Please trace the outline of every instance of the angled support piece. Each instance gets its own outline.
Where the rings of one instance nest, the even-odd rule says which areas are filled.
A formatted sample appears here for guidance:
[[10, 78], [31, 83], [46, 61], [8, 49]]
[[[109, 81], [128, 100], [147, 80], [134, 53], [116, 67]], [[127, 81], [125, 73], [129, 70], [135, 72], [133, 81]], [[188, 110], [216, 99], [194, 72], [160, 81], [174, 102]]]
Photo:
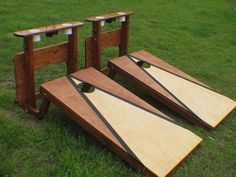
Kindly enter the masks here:
[[48, 110], [50, 105], [50, 101], [45, 97], [47, 96], [43, 96], [42, 98], [42, 102], [40, 107], [39, 112], [36, 117], [39, 119], [42, 119], [45, 114], [46, 114]]
[[[77, 71], [77, 28], [84, 24], [80, 22], [70, 22], [66, 23], [48, 26], [27, 30], [16, 32], [14, 34], [15, 36], [22, 37], [24, 42], [24, 52], [16, 55], [14, 59], [14, 64], [16, 85], [16, 89], [17, 101], [18, 105], [27, 109], [31, 113], [36, 116], [41, 112], [37, 109], [36, 105], [35, 82], [34, 71], [48, 64], [61, 62], [65, 62], [67, 65], [67, 73], [69, 74]], [[54, 45], [36, 49], [33, 48], [33, 43], [41, 41], [41, 35], [46, 34], [47, 37], [51, 37], [57, 34], [62, 30], [71, 30], [71, 33], [68, 33], [68, 42]]]

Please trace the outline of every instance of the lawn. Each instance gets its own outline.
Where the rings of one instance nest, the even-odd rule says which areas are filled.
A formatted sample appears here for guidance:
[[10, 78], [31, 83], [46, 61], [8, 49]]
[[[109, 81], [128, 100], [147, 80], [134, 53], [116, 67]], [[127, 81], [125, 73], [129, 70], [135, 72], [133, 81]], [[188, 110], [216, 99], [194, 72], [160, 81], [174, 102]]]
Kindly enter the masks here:
[[[74, 20], [79, 20], [83, 21], [86, 17], [111, 12], [126, 10], [134, 11], [135, 15], [131, 17], [129, 51], [132, 52], [140, 49], [144, 49], [187, 72], [232, 99], [236, 99], [236, 0], [155, 0], [151, 1], [137, 0], [130, 1], [120, 0], [96, 0], [92, 1], [82, 0], [1, 0], [0, 5], [0, 129], [0, 177], [42, 177], [46, 176], [57, 177], [100, 177], [112, 177], [143, 176], [135, 171], [111, 151], [100, 145], [98, 141], [72, 122], [55, 106], [51, 106], [48, 115], [40, 122], [14, 104], [15, 96], [14, 73], [12, 63], [14, 55], [22, 50], [22, 39], [13, 36], [13, 32], [34, 27]], [[177, 115], [155, 100], [139, 90], [133, 85], [118, 76], [115, 80], [154, 106], [170, 116], [183, 126], [200, 136], [204, 140], [200, 147], [180, 165], [176, 169], [170, 176], [187, 177], [191, 176], [198, 177], [232, 177], [236, 176], [236, 113], [231, 113], [218, 128], [212, 131], [208, 131], [202, 128], [190, 124], [181, 117]], [[55, 65], [43, 69], [37, 72], [37, 85], [45, 81], [65, 75], [65, 67], [61, 65]], [[84, 27], [79, 29], [79, 67], [84, 68], [84, 38], [91, 34], [91, 24], [85, 23]], [[117, 49], [113, 48], [103, 52], [103, 64], [112, 57], [116, 56]], [[50, 38], [46, 43], [45, 38], [38, 46], [54, 42]], [[66, 36], [62, 36], [55, 40], [62, 41]]]

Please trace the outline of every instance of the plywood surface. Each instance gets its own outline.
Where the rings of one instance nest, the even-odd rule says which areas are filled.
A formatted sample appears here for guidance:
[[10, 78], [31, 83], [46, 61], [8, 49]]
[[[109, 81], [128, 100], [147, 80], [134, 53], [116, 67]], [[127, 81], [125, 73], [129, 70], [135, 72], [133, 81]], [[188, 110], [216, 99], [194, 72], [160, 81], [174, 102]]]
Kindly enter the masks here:
[[168, 71], [172, 72], [180, 76], [190, 80], [206, 87], [210, 87], [200, 81], [190, 76], [184, 72], [172, 65], [157, 57], [144, 50], [140, 50], [140, 51], [135, 52], [131, 54], [131, 55], [144, 60], [145, 61], [155, 66], [157, 66], [163, 68]]
[[[115, 137], [100, 119], [94, 112], [87, 103], [78, 93], [65, 76], [64, 77], [42, 84], [40, 88], [42, 93], [46, 93], [52, 102], [55, 103], [61, 107], [65, 107], [65, 110], [72, 112], [73, 115], [80, 115], [74, 118], [77, 120], [80, 119], [79, 123], [81, 123], [85, 126], [82, 127], [93, 127], [94, 131], [91, 132], [87, 129], [90, 133], [99, 133], [106, 137], [113, 143], [120, 148], [125, 151], [125, 150], [119, 142]], [[98, 71], [93, 68], [87, 68], [89, 69], [82, 70], [73, 74], [72, 75], [85, 81], [89, 83], [93, 83], [97, 87], [101, 87], [105, 90], [109, 91], [126, 99], [128, 99], [132, 102], [141, 106], [149, 110], [167, 117], [167, 116], [162, 113], [136, 96], [121, 86]]]
[[[106, 91], [125, 99], [129, 99], [133, 103], [153, 112], [163, 115], [162, 113], [143, 101], [139, 98], [122, 87], [93, 68], [89, 68], [75, 73], [72, 76], [94, 85], [95, 87], [102, 88], [104, 91], [97, 89], [93, 92], [85, 95], [106, 119], [112, 127], [138, 158], [141, 161], [139, 166], [145, 166], [151, 173], [159, 176], [163, 176], [167, 174], [179, 163], [200, 143], [201, 139], [189, 131], [155, 115], [117, 98], [105, 92]], [[48, 98], [63, 110], [70, 111], [73, 119], [77, 121], [80, 125], [101, 141], [108, 142], [107, 146], [122, 156], [122, 152], [129, 153], [123, 145], [111, 131], [83, 97], [78, 92], [66, 77], [64, 77], [42, 84], [40, 93], [45, 93]], [[134, 160], [129, 160], [125, 154], [122, 158], [134, 166]]]
[[[204, 122], [211, 127], [217, 126], [235, 107], [235, 102], [228, 98], [213, 91], [207, 86], [201, 82], [195, 79], [178, 69], [172, 66], [160, 59], [142, 50], [134, 53], [131, 55], [136, 57], [131, 59], [126, 56], [121, 57], [110, 61], [110, 66], [116, 69], [115, 70], [124, 74], [130, 79], [135, 81], [141, 86], [148, 92], [152, 91], [152, 95], [157, 95], [157, 97], [162, 97], [163, 103], [166, 99], [169, 105], [169, 100], [179, 107], [184, 108], [186, 112], [191, 112], [192, 115]], [[150, 68], [140, 68], [135, 62], [138, 58], [142, 59], [138, 61], [145, 61], [151, 64], [153, 66]], [[155, 78], [154, 80], [152, 76]]]
[[225, 116], [235, 108], [236, 104], [234, 101], [222, 95], [191, 82], [162, 70], [158, 68], [152, 66], [144, 69], [150, 74], [179, 99], [191, 110], [200, 118], [207, 123], [213, 127], [223, 120]]
[[117, 58], [109, 61], [109, 66], [117, 72], [122, 74], [130, 80], [136, 82], [134, 83], [139, 85], [137, 86], [140, 86], [146, 91], [152, 95], [157, 95], [165, 99], [169, 99], [170, 100], [181, 107], [182, 105], [171, 95], [157, 83], [149, 76], [137, 65], [126, 56], [122, 56], [122, 57]]
[[[96, 88], [93, 93], [84, 93], [86, 96], [96, 108], [103, 116], [105, 120], [109, 123], [131, 150], [144, 165], [150, 170], [159, 176], [166, 176], [178, 163], [182, 161], [185, 156], [190, 152], [200, 143], [201, 139], [189, 131], [167, 121], [135, 106], [128, 103], [105, 92]], [[75, 84], [81, 83], [74, 79]]]

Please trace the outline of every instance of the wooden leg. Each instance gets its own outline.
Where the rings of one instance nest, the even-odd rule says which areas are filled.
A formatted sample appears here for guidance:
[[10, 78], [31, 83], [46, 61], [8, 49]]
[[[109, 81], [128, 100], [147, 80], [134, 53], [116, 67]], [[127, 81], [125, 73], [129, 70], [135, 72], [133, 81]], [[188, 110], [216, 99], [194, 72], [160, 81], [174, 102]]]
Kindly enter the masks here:
[[42, 119], [45, 114], [47, 113], [50, 103], [50, 102], [47, 98], [43, 97], [42, 100], [41, 106], [40, 107], [39, 114], [37, 116], [38, 119]]
[[110, 70], [108, 74], [108, 77], [112, 79], [114, 79], [114, 77], [115, 77], [117, 73], [113, 70]]

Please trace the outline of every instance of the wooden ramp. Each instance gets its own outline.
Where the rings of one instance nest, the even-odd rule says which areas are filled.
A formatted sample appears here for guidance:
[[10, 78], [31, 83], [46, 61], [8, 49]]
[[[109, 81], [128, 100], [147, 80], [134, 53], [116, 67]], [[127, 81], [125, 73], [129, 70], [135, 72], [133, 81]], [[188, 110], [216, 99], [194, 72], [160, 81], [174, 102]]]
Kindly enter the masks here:
[[158, 99], [190, 120], [201, 124], [211, 128], [215, 127], [235, 108], [236, 104], [234, 101], [218, 93], [199, 81], [195, 79], [176, 68], [172, 66], [160, 59], [144, 51], [139, 51], [134, 53], [129, 56], [124, 56], [116, 59], [110, 60], [109, 66], [115, 71], [123, 74], [153, 96]]
[[49, 100], [58, 106], [74, 120], [104, 144], [111, 149], [127, 162], [138, 170], [145, 171], [150, 175], [155, 176], [166, 176], [201, 142], [201, 138], [189, 131], [179, 126], [171, 119], [113, 81], [98, 71], [93, 68], [89, 68], [75, 73], [67, 77], [63, 77], [43, 84], [41, 86], [40, 91], [44, 98]]

